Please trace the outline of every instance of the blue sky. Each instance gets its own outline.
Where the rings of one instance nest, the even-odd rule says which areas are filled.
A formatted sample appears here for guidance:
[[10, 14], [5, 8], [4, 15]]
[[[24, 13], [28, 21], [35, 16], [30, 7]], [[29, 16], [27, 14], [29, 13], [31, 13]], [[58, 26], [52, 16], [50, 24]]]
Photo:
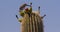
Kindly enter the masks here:
[[40, 10], [41, 14], [42, 17], [45, 13], [47, 16], [43, 19], [44, 25], [44, 31], [47, 32], [60, 32], [60, 0], [0, 0], [0, 32], [21, 32], [21, 23], [19, 23], [15, 16], [16, 14], [19, 15], [18, 12], [20, 5], [22, 5], [24, 3], [30, 4], [28, 3], [32, 2], [33, 3], [32, 7], [33, 5], [33, 10], [37, 10], [38, 6], [41, 6], [41, 12]]

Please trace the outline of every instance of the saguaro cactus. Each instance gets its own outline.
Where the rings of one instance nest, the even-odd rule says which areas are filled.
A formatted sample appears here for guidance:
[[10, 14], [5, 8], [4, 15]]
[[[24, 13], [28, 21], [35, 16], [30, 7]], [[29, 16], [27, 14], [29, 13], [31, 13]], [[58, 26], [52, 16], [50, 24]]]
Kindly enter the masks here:
[[[19, 22], [23, 23], [21, 24], [22, 26], [22, 32], [44, 32], [43, 29], [43, 20], [42, 19], [47, 15], [45, 15], [41, 17], [39, 13], [40, 13], [40, 8], [39, 6], [38, 9], [39, 12], [37, 13], [32, 12], [32, 5], [31, 7], [32, 3], [29, 4], [31, 5], [24, 4], [24, 6], [22, 6], [22, 9], [20, 8], [22, 10], [26, 5], [29, 6], [30, 6], [30, 10], [26, 9], [25, 10], [31, 11], [29, 12], [24, 11], [23, 14], [24, 12], [23, 17], [23, 18], [19, 20], [18, 16], [16, 14], [16, 18], [20, 21]], [[23, 11], [20, 11], [18, 12], [22, 14], [21, 12]]]

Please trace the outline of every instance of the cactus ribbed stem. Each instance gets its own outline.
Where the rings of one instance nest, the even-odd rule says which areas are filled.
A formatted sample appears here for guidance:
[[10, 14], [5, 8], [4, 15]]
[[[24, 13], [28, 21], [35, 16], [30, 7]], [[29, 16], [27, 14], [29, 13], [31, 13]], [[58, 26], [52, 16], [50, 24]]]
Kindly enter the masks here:
[[22, 32], [43, 32], [43, 24], [42, 20], [39, 15], [37, 15], [33, 13], [31, 15], [30, 13], [30, 18], [28, 14], [25, 14], [24, 18], [22, 22]]

